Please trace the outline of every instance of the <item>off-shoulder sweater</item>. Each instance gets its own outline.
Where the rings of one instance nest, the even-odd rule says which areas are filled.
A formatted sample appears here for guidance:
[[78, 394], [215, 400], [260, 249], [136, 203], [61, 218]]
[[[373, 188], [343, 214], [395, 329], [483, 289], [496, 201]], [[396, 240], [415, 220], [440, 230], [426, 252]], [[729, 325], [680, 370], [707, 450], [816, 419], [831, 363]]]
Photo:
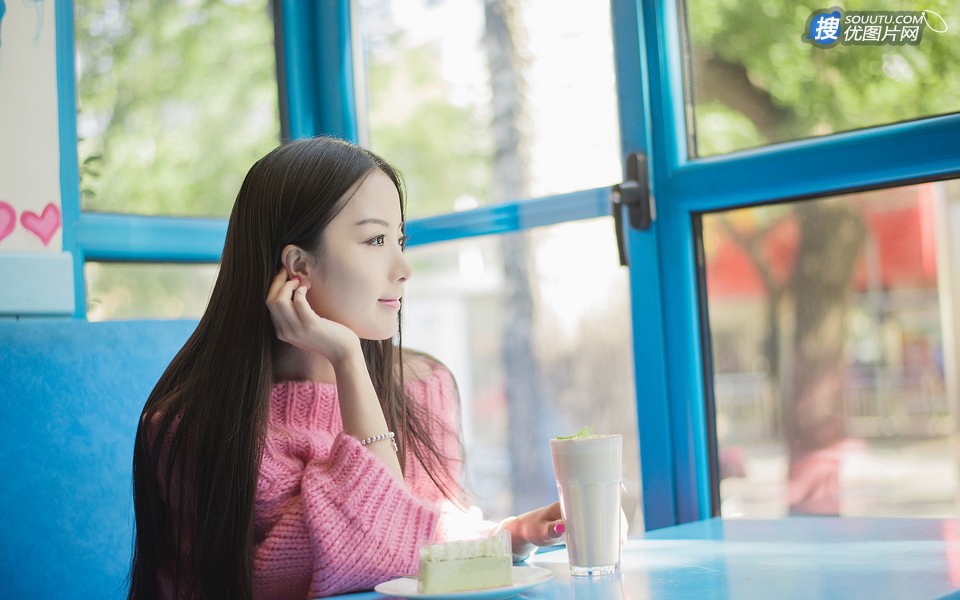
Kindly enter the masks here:
[[[404, 482], [398, 481], [375, 455], [343, 431], [335, 384], [313, 382], [285, 382], [274, 384], [255, 504], [254, 597], [259, 600], [312, 598], [371, 588], [376, 584], [417, 570], [419, 547], [443, 537], [440, 515], [445, 498], [410, 451], [406, 454]], [[458, 456], [455, 432], [455, 394], [451, 376], [445, 368], [437, 367], [425, 378], [405, 384], [409, 398], [442, 419], [445, 428], [435, 427], [434, 438], [444, 456]]]

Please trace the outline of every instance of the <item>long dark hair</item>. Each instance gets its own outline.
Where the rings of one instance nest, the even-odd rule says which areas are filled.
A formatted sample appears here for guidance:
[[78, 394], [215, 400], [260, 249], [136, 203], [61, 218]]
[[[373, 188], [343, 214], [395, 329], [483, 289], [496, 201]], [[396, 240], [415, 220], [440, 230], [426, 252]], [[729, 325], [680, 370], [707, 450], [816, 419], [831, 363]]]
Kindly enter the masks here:
[[[277, 339], [265, 302], [269, 284], [280, 268], [280, 250], [289, 243], [308, 249], [318, 248], [324, 229], [349, 200], [347, 193], [354, 184], [378, 168], [392, 179], [401, 197], [401, 215], [405, 212], [405, 190], [398, 172], [378, 156], [353, 144], [331, 138], [314, 138], [281, 145], [254, 164], [244, 180], [229, 221], [219, 275], [200, 324], [160, 378], [143, 408], [134, 447], [133, 478], [136, 536], [130, 579], [129, 600], [155, 600], [168, 594], [180, 599], [252, 599], [253, 519], [256, 488], [275, 362], [286, 346]], [[361, 342], [367, 366], [389, 427], [397, 432], [401, 466], [411, 451], [445, 496], [455, 500], [460, 487], [448, 476], [447, 463], [429, 432], [436, 419], [404, 394], [402, 355], [398, 339]]]

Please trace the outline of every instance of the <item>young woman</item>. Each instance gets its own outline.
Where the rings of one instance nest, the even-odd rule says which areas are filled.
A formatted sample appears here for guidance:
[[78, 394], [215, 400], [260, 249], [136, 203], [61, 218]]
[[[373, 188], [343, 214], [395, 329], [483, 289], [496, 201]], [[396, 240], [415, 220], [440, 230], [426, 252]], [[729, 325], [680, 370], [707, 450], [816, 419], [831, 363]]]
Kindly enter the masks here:
[[[461, 458], [455, 385], [447, 369], [422, 354], [402, 353], [398, 340], [401, 297], [412, 269], [404, 254], [404, 196], [399, 174], [374, 153], [337, 139], [319, 138], [285, 144], [260, 159], [247, 174], [230, 217], [220, 272], [207, 308], [197, 328], [157, 383], [143, 410], [134, 450], [134, 501], [137, 527], [129, 599], [304, 599], [364, 589], [391, 578], [416, 571], [419, 546], [458, 535], [489, 532], [495, 525], [468, 517], [458, 482]], [[516, 555], [556, 542], [563, 530], [557, 503], [502, 522], [511, 532]]]

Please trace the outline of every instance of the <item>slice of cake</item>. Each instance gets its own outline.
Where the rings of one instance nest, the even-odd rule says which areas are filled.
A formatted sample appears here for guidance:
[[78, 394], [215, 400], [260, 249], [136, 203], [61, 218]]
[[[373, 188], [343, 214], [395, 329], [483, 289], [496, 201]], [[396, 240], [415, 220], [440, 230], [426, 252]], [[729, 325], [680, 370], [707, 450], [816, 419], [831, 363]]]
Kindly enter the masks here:
[[509, 532], [504, 530], [489, 538], [455, 541], [425, 546], [420, 549], [418, 583], [418, 593], [439, 593], [486, 589], [512, 585], [512, 565], [511, 540]]

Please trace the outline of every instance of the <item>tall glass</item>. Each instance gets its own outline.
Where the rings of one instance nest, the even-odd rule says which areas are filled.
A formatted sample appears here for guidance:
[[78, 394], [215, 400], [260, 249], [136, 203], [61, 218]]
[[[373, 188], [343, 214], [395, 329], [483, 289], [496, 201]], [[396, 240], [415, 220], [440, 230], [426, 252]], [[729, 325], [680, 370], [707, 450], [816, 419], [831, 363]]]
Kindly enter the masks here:
[[590, 576], [612, 574], [620, 571], [621, 561], [620, 529], [622, 462], [622, 437], [618, 435], [599, 435], [592, 436], [550, 440], [551, 452], [559, 494], [571, 572], [575, 576]]

